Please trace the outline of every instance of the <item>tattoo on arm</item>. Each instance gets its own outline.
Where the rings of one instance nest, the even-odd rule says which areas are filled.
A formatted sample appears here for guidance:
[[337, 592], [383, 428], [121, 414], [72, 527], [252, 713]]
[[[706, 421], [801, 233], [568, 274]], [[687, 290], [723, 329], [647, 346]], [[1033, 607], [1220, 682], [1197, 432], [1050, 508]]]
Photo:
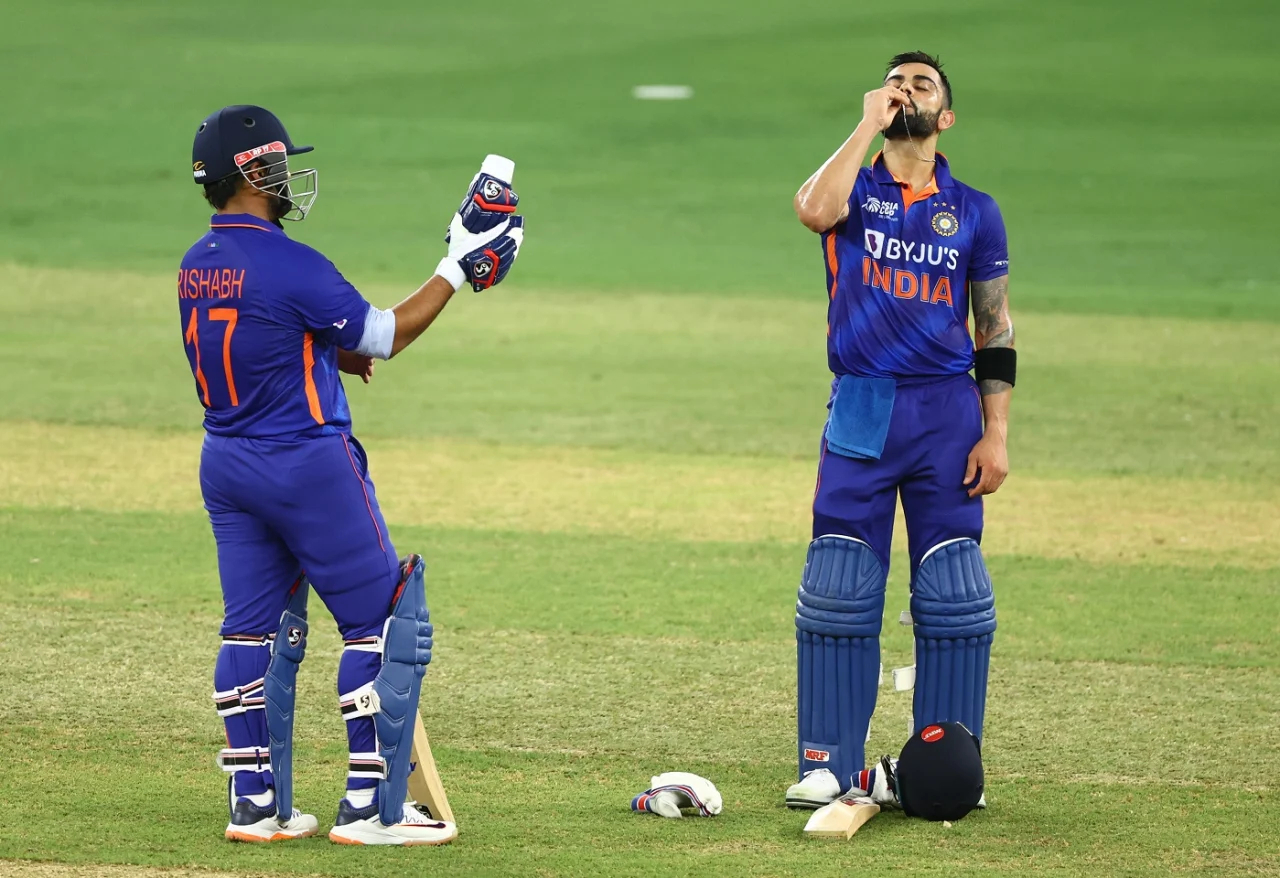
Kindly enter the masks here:
[[[1014, 347], [1014, 330], [1008, 307], [1008, 275], [988, 280], [970, 283], [970, 297], [975, 323], [975, 345], [978, 349]], [[1003, 381], [990, 379], [979, 382], [980, 393], [984, 396], [1011, 390], [1011, 385]]]

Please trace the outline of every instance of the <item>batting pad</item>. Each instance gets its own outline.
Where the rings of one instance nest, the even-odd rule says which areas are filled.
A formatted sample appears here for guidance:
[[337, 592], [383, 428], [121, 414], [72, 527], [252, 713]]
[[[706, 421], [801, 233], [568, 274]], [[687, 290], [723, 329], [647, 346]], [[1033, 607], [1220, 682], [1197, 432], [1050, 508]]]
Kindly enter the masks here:
[[990, 652], [996, 621], [992, 584], [978, 544], [970, 538], [946, 542], [928, 552], [914, 575], [910, 610], [914, 623], [917, 668], [913, 708], [915, 729], [943, 722], [960, 722], [981, 739], [986, 697]]
[[295, 585], [271, 648], [271, 657], [264, 680], [264, 690], [270, 753], [278, 817], [286, 824], [292, 814], [292, 753], [297, 672], [305, 654], [308, 625], [306, 620], [309, 583], [303, 576]]
[[799, 776], [816, 769], [828, 769], [835, 775], [843, 791], [853, 785], [853, 777], [863, 768], [864, 750], [870, 719], [875, 707], [881, 667], [879, 637], [881, 631], [887, 572], [867, 543], [848, 537], [825, 535], [810, 543], [796, 608], [798, 687]]
[[411, 751], [422, 680], [431, 658], [432, 632], [425, 596], [425, 565], [420, 555], [410, 555], [402, 561], [401, 580], [384, 631], [382, 665], [372, 684], [378, 705], [374, 718], [380, 755], [385, 765], [385, 777], [378, 782], [377, 793], [380, 818], [383, 824], [392, 825], [401, 821], [411, 766]]

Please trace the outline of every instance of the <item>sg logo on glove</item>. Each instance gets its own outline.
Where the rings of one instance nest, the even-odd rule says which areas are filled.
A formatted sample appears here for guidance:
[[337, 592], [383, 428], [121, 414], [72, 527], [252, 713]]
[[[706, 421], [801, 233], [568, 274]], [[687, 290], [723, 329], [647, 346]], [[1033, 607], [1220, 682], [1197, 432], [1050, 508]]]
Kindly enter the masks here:
[[518, 215], [510, 218], [497, 236], [487, 243], [461, 256], [458, 262], [475, 292], [480, 292], [491, 288], [503, 279], [516, 259], [523, 237], [523, 217]]
[[491, 230], [515, 213], [520, 198], [511, 188], [509, 183], [486, 173], [480, 173], [473, 183], [458, 211], [464, 227], [470, 232], [477, 233]]

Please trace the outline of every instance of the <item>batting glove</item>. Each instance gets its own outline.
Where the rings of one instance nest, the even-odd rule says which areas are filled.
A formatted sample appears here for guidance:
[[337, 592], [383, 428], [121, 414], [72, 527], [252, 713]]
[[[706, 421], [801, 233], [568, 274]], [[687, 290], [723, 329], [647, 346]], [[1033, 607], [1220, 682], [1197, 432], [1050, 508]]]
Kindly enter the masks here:
[[511, 187], [511, 183], [483, 170], [473, 180], [472, 184], [457, 213], [465, 230], [474, 233], [488, 231], [498, 226], [516, 212], [519, 198]]
[[523, 216], [515, 215], [499, 229], [499, 236], [460, 257], [455, 263], [461, 268], [465, 281], [470, 282], [475, 293], [486, 290], [496, 285], [504, 278], [516, 259], [523, 239]]
[[477, 292], [488, 289], [503, 279], [518, 255], [523, 238], [523, 217], [515, 214], [519, 199], [509, 183], [514, 171], [514, 162], [501, 156], [489, 155], [485, 160], [479, 173], [475, 176], [461, 205], [452, 218], [445, 239], [449, 246], [448, 254], [437, 267], [436, 273], [450, 282], [456, 291], [466, 282]]
[[710, 780], [688, 772], [668, 772], [651, 778], [651, 788], [633, 798], [631, 805], [632, 811], [653, 813], [670, 818], [681, 818], [681, 808], [694, 808], [699, 816], [713, 816], [721, 813], [723, 805], [721, 794]]

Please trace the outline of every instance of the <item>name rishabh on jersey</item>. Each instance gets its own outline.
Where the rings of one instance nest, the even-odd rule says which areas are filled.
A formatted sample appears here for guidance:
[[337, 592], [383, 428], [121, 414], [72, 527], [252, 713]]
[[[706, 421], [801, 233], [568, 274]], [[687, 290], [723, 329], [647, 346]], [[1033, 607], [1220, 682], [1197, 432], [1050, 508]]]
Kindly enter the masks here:
[[302, 438], [350, 431], [351, 417], [337, 367], [337, 352], [359, 347], [370, 305], [321, 253], [289, 238], [280, 227], [249, 215], [214, 215], [208, 232], [187, 251], [178, 274], [177, 290], [183, 336], [199, 399], [205, 408], [204, 426], [209, 433], [226, 436]]
[[946, 158], [938, 153], [934, 180], [918, 193], [895, 177], [877, 153], [870, 167], [861, 168], [850, 198], [848, 219], [822, 236], [828, 289], [828, 361], [834, 375], [905, 378], [957, 375], [972, 370], [974, 348], [968, 325], [968, 282], [992, 280], [1008, 273], [1007, 237], [1001, 214], [993, 198], [952, 178]]

